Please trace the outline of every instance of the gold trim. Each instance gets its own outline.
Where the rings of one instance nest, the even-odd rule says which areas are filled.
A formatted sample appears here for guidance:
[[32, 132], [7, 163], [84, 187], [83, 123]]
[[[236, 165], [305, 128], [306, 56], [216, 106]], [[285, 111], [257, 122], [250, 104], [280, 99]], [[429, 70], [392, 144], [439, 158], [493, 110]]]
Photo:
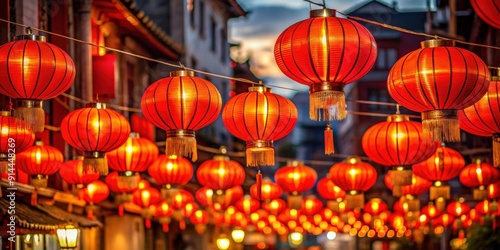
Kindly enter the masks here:
[[184, 130], [180, 129], [182, 130], [170, 130], [166, 131], [166, 134], [167, 138], [170, 137], [195, 137], [195, 131], [193, 130]]
[[310, 86], [310, 90], [309, 92], [310, 94], [322, 91], [334, 91], [343, 92], [344, 90], [344, 86], [346, 86], [342, 83], [332, 82], [323, 82], [321, 83], [315, 83], [311, 85]]
[[186, 76], [193, 77], [194, 75], [194, 71], [186, 70], [177, 70], [179, 71], [174, 71], [170, 72], [170, 77]]
[[32, 34], [26, 34], [24, 35], [19, 35], [14, 38], [14, 41], [27, 40], [37, 41], [46, 42], [46, 37], [44, 36], [40, 36]]
[[106, 158], [105, 156], [105, 152], [100, 152], [94, 151], [92, 152], [84, 152], [84, 154], [83, 154], [85, 158]]
[[33, 108], [42, 108], [42, 101], [40, 100], [18, 100], [17, 102], [17, 106], [20, 107]]
[[450, 46], [454, 47], [455, 45], [455, 41], [450, 40], [436, 39], [432, 39], [430, 40], [426, 40], [421, 42], [421, 48], [433, 48], [443, 46]]
[[336, 10], [332, 9], [322, 8], [324, 9], [320, 9], [312, 10], [310, 12], [310, 18], [321, 17], [336, 17]]
[[388, 116], [386, 121], [389, 122], [397, 122], [410, 121], [410, 119], [408, 115], [396, 114]]

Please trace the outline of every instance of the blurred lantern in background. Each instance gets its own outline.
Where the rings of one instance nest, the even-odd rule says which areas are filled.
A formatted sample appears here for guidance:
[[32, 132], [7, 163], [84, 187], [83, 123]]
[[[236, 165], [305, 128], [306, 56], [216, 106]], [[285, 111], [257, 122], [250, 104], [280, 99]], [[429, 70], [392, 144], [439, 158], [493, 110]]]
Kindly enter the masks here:
[[339, 211], [339, 202], [340, 202], [345, 199], [346, 195], [345, 191], [343, 190], [334, 183], [329, 174], [328, 173], [326, 177], [319, 180], [316, 187], [318, 193], [322, 198], [326, 200], [326, 206], [330, 209], [337, 212]]
[[47, 187], [48, 176], [56, 173], [60, 168], [64, 159], [63, 155], [60, 150], [54, 147], [46, 145], [41, 141], [36, 141], [34, 146], [30, 147], [21, 153], [17, 154], [15, 158], [16, 159], [15, 164], [18, 168], [29, 175], [30, 175], [30, 185], [31, 185], [37, 188], [40, 187]]
[[265, 202], [268, 202], [272, 200], [277, 199], [282, 196], [282, 188], [277, 184], [273, 182], [268, 178], [264, 178], [261, 184], [262, 185], [254, 184], [250, 187], [250, 193], [252, 197], [259, 200], [259, 199]]
[[405, 204], [403, 205], [408, 207], [408, 211], [415, 212], [419, 211], [420, 207], [420, 201], [418, 197], [428, 191], [433, 183], [425, 179], [414, 174], [412, 174], [412, 183], [409, 185], [400, 186], [401, 190], [396, 191], [396, 187], [392, 186], [392, 182], [390, 180], [393, 176], [390, 174], [386, 174], [384, 178], [384, 183], [389, 189], [393, 191], [393, 195], [398, 197], [402, 197], [401, 201]]
[[83, 163], [83, 157], [77, 157], [77, 159], [64, 162], [60, 167], [59, 172], [61, 178], [69, 184], [74, 186], [74, 191], [78, 192], [78, 189], [82, 188], [86, 185], [94, 181], [99, 179], [99, 173], [85, 173]]
[[169, 204], [171, 203], [167, 200], [163, 200], [156, 205], [155, 212], [155, 216], [158, 217], [159, 221], [162, 225], [162, 231], [164, 232], [168, 232], [169, 230], [169, 225], [171, 221], [171, 216], [173, 215], [174, 211]]
[[194, 226], [197, 233], [201, 235], [202, 234], [203, 234], [209, 221], [209, 214], [204, 210], [197, 210], [190, 216], [190, 220], [191, 222]]
[[498, 0], [470, 0], [472, 7], [477, 15], [485, 22], [489, 25], [497, 29], [500, 29], [500, 20], [498, 20], [498, 16], [500, 15], [500, 1]]
[[97, 180], [88, 184], [85, 188], [81, 190], [82, 194], [82, 198], [90, 205], [86, 206], [87, 215], [89, 219], [95, 219], [94, 215], [98, 209], [98, 208], [97, 204], [100, 203], [108, 198], [109, 194], [109, 188], [104, 182]]
[[315, 185], [317, 178], [317, 174], [315, 170], [307, 166], [305, 166], [303, 162], [297, 161], [289, 161], [287, 165], [278, 169], [275, 174], [275, 179], [277, 183], [282, 189], [282, 190], [288, 194], [288, 206], [293, 209], [301, 209], [302, 197], [302, 193], [310, 189]]
[[[111, 191], [116, 194], [115, 198], [115, 202], [118, 206], [118, 214], [121, 216], [125, 215], [124, 214], [124, 204], [132, 201], [132, 194], [135, 190], [141, 186], [141, 182], [140, 181], [138, 187], [135, 188], [131, 187], [124, 187], [118, 184], [118, 180], [119, 174], [116, 172], [111, 172], [106, 176], [105, 181]], [[141, 189], [142, 188], [144, 188], [144, 183], [143, 181]]]
[[486, 189], [488, 185], [500, 180], [500, 175], [499, 170], [487, 163], [483, 162], [479, 159], [475, 159], [472, 163], [463, 168], [459, 176], [460, 182], [464, 185], [470, 188], [473, 188], [473, 198], [476, 200], [483, 200], [488, 198], [488, 192]]
[[133, 192], [133, 200], [132, 198], [133, 203], [137, 205], [142, 208], [141, 213], [142, 216], [145, 220], [145, 225], [146, 229], [151, 228], [151, 219], [154, 214], [156, 209], [155, 205], [159, 203], [160, 199], [160, 192], [152, 187], [144, 187], [146, 188], [138, 189]]
[[193, 175], [193, 168], [191, 163], [185, 158], [175, 155], [162, 155], [149, 166], [148, 171], [149, 175], [156, 181], [156, 183], [162, 186], [161, 191], [162, 197], [166, 199], [170, 202], [172, 195], [180, 189], [180, 187], [188, 183], [191, 179]]
[[10, 158], [13, 161], [13, 156], [24, 151], [33, 145], [35, 139], [35, 135], [29, 125], [23, 121], [12, 117], [10, 111], [0, 111], [0, 169], [0, 173], [7, 173], [9, 163], [12, 167], [14, 162], [8, 162]]

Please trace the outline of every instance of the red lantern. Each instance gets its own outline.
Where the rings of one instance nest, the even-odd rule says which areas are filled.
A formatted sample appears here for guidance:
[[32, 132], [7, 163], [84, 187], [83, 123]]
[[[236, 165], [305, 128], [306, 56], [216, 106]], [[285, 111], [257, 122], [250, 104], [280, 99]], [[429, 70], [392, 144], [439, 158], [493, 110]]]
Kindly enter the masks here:
[[500, 85], [500, 68], [497, 68], [491, 71], [491, 79], [487, 93], [478, 101], [473, 105], [466, 108], [458, 112], [459, 117], [460, 127], [467, 132], [475, 135], [489, 137], [493, 137], [493, 159], [495, 168], [500, 166], [500, 101], [498, 100]]
[[172, 208], [179, 211], [183, 209], [188, 203], [192, 203], [194, 202], [194, 198], [193, 196], [190, 192], [180, 189], [173, 195], [172, 200]]
[[288, 99], [276, 94], [271, 93], [271, 90], [263, 86], [258, 86], [249, 88], [249, 92], [242, 93], [229, 99], [224, 108], [222, 114], [222, 118], [225, 126], [232, 135], [246, 142], [246, 154], [247, 166], [259, 167], [260, 166], [275, 166], [273, 141], [283, 138], [292, 131], [296, 123], [298, 114], [295, 105]]
[[56, 148], [50, 146], [46, 146], [40, 141], [36, 141], [34, 146], [27, 149], [23, 152], [16, 155], [16, 166], [21, 170], [29, 175], [31, 175], [30, 184], [36, 187], [47, 187], [47, 176], [56, 173], [59, 169], [62, 163], [64, 158], [62, 153]]
[[82, 108], [69, 113], [63, 120], [61, 124], [61, 132], [64, 140], [73, 147], [82, 151], [85, 157], [84, 162], [85, 169], [84, 171], [88, 173], [97, 172], [102, 175], [108, 175], [108, 165], [105, 157], [105, 153], [113, 150], [125, 143], [130, 133], [130, 126], [126, 118], [119, 113], [111, 109], [107, 109], [105, 103], [88, 103], [86, 108]]
[[488, 194], [488, 198], [492, 199], [496, 199], [500, 198], [500, 181], [498, 181], [496, 182], [491, 184], [487, 186]]
[[388, 90], [393, 99], [405, 107], [416, 112], [422, 112], [422, 122], [424, 130], [431, 131], [433, 139], [437, 141], [450, 141], [454, 142], [460, 140], [460, 130], [457, 111], [472, 105], [484, 96], [488, 89], [489, 79], [489, 74], [487, 66], [477, 55], [465, 49], [454, 47], [453, 41], [443, 40], [429, 40], [422, 43], [422, 48], [409, 53], [398, 60], [394, 65], [389, 73], [388, 82]]
[[238, 185], [226, 190], [226, 192], [222, 195], [218, 195], [216, 192], [213, 200], [213, 205], [216, 211], [222, 211], [226, 209], [237, 201], [242, 198], [244, 193], [242, 187]]
[[477, 15], [485, 22], [489, 25], [497, 29], [500, 29], [500, 19], [499, 21], [498, 17], [500, 14], [500, 0], [471, 0], [471, 3], [472, 7]]
[[83, 159], [78, 159], [74, 160], [67, 161], [61, 165], [59, 172], [60, 175], [64, 181], [71, 185], [75, 185], [79, 186], [86, 185], [90, 183], [99, 179], [99, 174], [95, 173], [84, 173], [83, 168], [84, 170], [83, 163]]
[[470, 207], [467, 203], [465, 203], [463, 199], [458, 199], [460, 200], [452, 202], [447, 206], [446, 210], [449, 214], [455, 217], [459, 217], [469, 212], [471, 208]]
[[119, 180], [119, 184], [131, 187], [137, 187], [138, 183], [140, 179], [139, 172], [144, 172], [148, 167], [158, 156], [159, 150], [155, 143], [148, 139], [144, 138], [140, 138], [138, 133], [132, 132], [126, 142], [116, 149], [111, 151], [106, 154], [110, 168], [120, 173]]
[[363, 149], [369, 158], [378, 163], [392, 168], [388, 173], [393, 176], [390, 178], [392, 186], [398, 186], [397, 190], [404, 185], [410, 185], [412, 181], [411, 165], [424, 161], [434, 153], [439, 144], [430, 140], [431, 136], [429, 132], [423, 130], [420, 123], [409, 120], [409, 116], [396, 114], [388, 117], [387, 121], [378, 123], [369, 128], [363, 135], [362, 140]]
[[490, 214], [490, 201], [486, 200], [484, 200], [482, 201], [477, 203], [475, 207], [474, 206], [474, 210], [478, 212], [478, 213], [482, 215], [486, 215]]
[[195, 76], [193, 71], [182, 70], [180, 71], [171, 72], [169, 77], [158, 80], [147, 88], [142, 96], [141, 107], [145, 118], [154, 125], [167, 131], [166, 150], [166, 155], [175, 155], [187, 157], [194, 161], [197, 159], [197, 146], [195, 136], [195, 131], [207, 126], [214, 122], [218, 117], [220, 113], [222, 105], [222, 100], [219, 91], [211, 82]]
[[[105, 181], [105, 182], [108, 186], [110, 190], [116, 194], [115, 198], [115, 202], [116, 204], [117, 202], [118, 206], [119, 215], [122, 216], [124, 215], [124, 209], [123, 204], [127, 203], [132, 201], [132, 193], [139, 187], [128, 187], [120, 185], [119, 186], [118, 180], [119, 176], [118, 172], [111, 172], [106, 176]], [[138, 186], [142, 186], [140, 181]]]
[[159, 203], [156, 206], [155, 212], [155, 216], [159, 218], [159, 221], [162, 225], [162, 231], [164, 232], [168, 232], [169, 230], [169, 225], [171, 221], [171, 216], [173, 215], [174, 211], [169, 204], [168, 200], [164, 200]]
[[433, 219], [441, 215], [442, 213], [442, 211], [437, 208], [434, 204], [430, 203], [428, 205], [424, 206], [421, 210], [421, 214], [426, 215], [429, 219]]
[[372, 199], [365, 204], [363, 208], [363, 211], [372, 215], [376, 216], [385, 211], [388, 209], [388, 206], [385, 202], [378, 198], [373, 198], [375, 199]]
[[489, 164], [483, 162], [482, 163], [480, 159], [476, 159], [476, 161], [466, 166], [460, 173], [459, 177], [461, 183], [470, 188], [474, 188], [473, 193], [473, 198], [476, 200], [483, 200], [488, 198], [488, 193], [486, 189], [487, 186], [499, 180], [500, 178], [500, 174], [496, 168]]
[[190, 220], [191, 222], [194, 226], [197, 233], [201, 235], [205, 231], [206, 227], [206, 223], [207, 225], [209, 221], [209, 217], [208, 213], [204, 210], [197, 210], [191, 215]]
[[187, 159], [173, 155], [169, 156], [165, 155], [161, 155], [157, 160], [152, 163], [148, 170], [149, 175], [160, 185], [162, 186], [162, 193], [168, 199], [172, 194], [172, 192], [176, 192], [180, 186], [184, 185], [190, 181], [193, 175], [193, 168], [191, 163]]
[[213, 207], [212, 196], [213, 198], [213, 190], [207, 187], [202, 187], [198, 189], [195, 194], [196, 199], [201, 206], [208, 207]]
[[0, 82], [1, 82], [0, 93], [17, 100], [17, 107], [14, 112], [15, 116], [25, 121], [32, 126], [34, 132], [40, 132], [44, 130], [45, 120], [45, 116], [42, 107], [42, 101], [53, 98], [63, 93], [70, 87], [74, 80], [75, 76], [75, 66], [70, 56], [60, 48], [52, 44], [44, 42], [46, 37], [29, 34], [19, 36], [13, 41], [0, 46]]
[[455, 219], [452, 215], [445, 213], [438, 217], [434, 220], [432, 222], [434, 228], [440, 225], [444, 227], [448, 227], [453, 223]]
[[345, 190], [347, 194], [346, 200], [348, 208], [361, 208], [364, 203], [364, 196], [363, 192], [368, 190], [375, 184], [377, 177], [377, 173], [374, 167], [367, 163], [362, 162], [358, 157], [349, 157], [343, 162], [334, 164], [330, 169], [330, 176], [335, 183], [342, 189]]
[[326, 204], [328, 208], [334, 211], [338, 211], [339, 202], [341, 202], [344, 198], [345, 200], [346, 194], [344, 190], [343, 190], [335, 184], [328, 173], [326, 177], [319, 180], [316, 187], [319, 195], [326, 200]]
[[306, 215], [308, 216], [312, 216], [319, 213], [323, 208], [323, 204], [322, 201], [317, 198], [313, 196], [309, 196], [302, 200], [302, 204], [301, 213]]
[[260, 199], [264, 201], [269, 201], [281, 197], [282, 193], [282, 188], [277, 184], [273, 182], [268, 178], [264, 178], [260, 186], [256, 184], [253, 184], [250, 188], [250, 193], [253, 198], [258, 199], [259, 199], [259, 189], [260, 191]]
[[99, 208], [95, 206], [95, 205], [102, 202], [102, 201], [106, 200], [109, 195], [109, 188], [104, 182], [97, 180], [88, 184], [85, 188], [81, 190], [83, 199], [90, 204], [86, 207], [87, 213], [87, 215], [89, 219], [95, 219], [94, 216], [95, 211]]
[[290, 208], [295, 209], [300, 209], [302, 200], [302, 193], [308, 190], [313, 187], [317, 179], [317, 174], [315, 170], [309, 167], [304, 165], [303, 162], [297, 161], [292, 161], [285, 166], [278, 169], [275, 174], [275, 179], [277, 183], [288, 195], [288, 204]]
[[14, 160], [14, 155], [22, 152], [31, 146], [34, 143], [35, 135], [29, 125], [23, 121], [10, 116], [11, 111], [0, 111], [0, 134], [1, 132], [0, 141], [0, 173], [6, 173], [9, 167], [8, 168], [9, 162], [12, 167], [14, 163], [9, 161], [9, 159]]
[[160, 200], [160, 192], [154, 188], [150, 187], [147, 187], [134, 191], [132, 200], [134, 204], [135, 204], [142, 208], [141, 214], [145, 219], [145, 227], [149, 229], [151, 227], [151, 223], [150, 218], [154, 215], [155, 211], [155, 206]]
[[285, 30], [277, 39], [274, 50], [275, 58], [278, 66], [284, 74], [293, 80], [310, 86], [310, 120], [342, 120], [346, 117], [344, 86], [361, 78], [370, 71], [375, 62], [377, 54], [377, 48], [375, 40], [369, 31], [362, 25], [352, 20], [336, 17], [336, 10], [323, 9], [310, 11], [310, 18], [294, 24]]
[[254, 212], [258, 209], [260, 208], [260, 202], [256, 199], [253, 198], [249, 196], [244, 196], [243, 199], [238, 199], [240, 200], [236, 201], [235, 206], [238, 210], [248, 215], [249, 215]]
[[437, 201], [436, 205], [442, 210], [444, 209], [444, 199], [450, 199], [450, 187], [445, 184], [445, 182], [458, 176], [465, 165], [465, 159], [456, 151], [443, 145], [437, 149], [433, 156], [432, 156], [425, 161], [418, 164], [413, 165], [413, 170], [414, 174], [430, 181], [434, 181], [433, 185], [430, 189], [430, 199]]
[[224, 191], [232, 187], [242, 184], [245, 178], [245, 171], [241, 165], [237, 162], [229, 159], [229, 157], [222, 155], [216, 155], [212, 160], [208, 160], [202, 163], [199, 167], [196, 172], [196, 176], [198, 181], [201, 185], [209, 187], [211, 189], [213, 189], [216, 195], [222, 195]]
[[393, 195], [397, 197], [403, 196], [402, 199], [404, 206], [408, 208], [408, 211], [415, 212], [419, 211], [420, 207], [420, 201], [418, 197], [428, 191], [433, 183], [425, 179], [416, 175], [412, 174], [412, 181], [410, 185], [398, 186], [393, 186], [390, 179], [393, 177], [389, 174], [384, 177], [384, 183], [389, 189], [393, 191]]
[[274, 199], [270, 201], [270, 202], [262, 204], [262, 208], [269, 213], [273, 215], [277, 215], [287, 207], [287, 203], [284, 200], [280, 199]]

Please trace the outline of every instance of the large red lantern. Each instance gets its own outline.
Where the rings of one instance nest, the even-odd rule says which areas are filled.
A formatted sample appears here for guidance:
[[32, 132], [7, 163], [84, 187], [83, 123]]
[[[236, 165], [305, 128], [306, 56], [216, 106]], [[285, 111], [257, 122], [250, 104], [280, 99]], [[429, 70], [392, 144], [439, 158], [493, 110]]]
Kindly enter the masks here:
[[388, 117], [387, 121], [378, 123], [369, 128], [363, 135], [362, 140], [362, 146], [364, 151], [369, 158], [378, 163], [385, 166], [392, 167], [388, 174], [392, 175], [390, 183], [394, 186], [410, 185], [412, 181], [411, 165], [424, 161], [434, 153], [439, 144], [432, 141], [430, 133], [423, 130], [420, 123], [409, 120], [409, 116], [396, 114]]
[[282, 188], [277, 184], [273, 182], [268, 178], [264, 178], [261, 184], [262, 185], [254, 184], [250, 187], [250, 193], [253, 198], [262, 200], [263, 201], [270, 201], [277, 198], [281, 197], [282, 193]]
[[295, 209], [300, 209], [302, 200], [302, 193], [312, 188], [317, 180], [317, 174], [315, 170], [307, 166], [305, 166], [303, 162], [297, 161], [292, 161], [285, 166], [278, 169], [275, 174], [275, 179], [278, 185], [282, 188], [284, 192], [288, 193], [288, 204], [290, 208]]
[[9, 163], [12, 167], [14, 164], [13, 160], [15, 155], [22, 152], [31, 146], [32, 146], [35, 139], [35, 135], [31, 128], [28, 124], [21, 120], [11, 117], [11, 111], [0, 111], [0, 134], [1, 132], [0, 141], [0, 173], [6, 173], [8, 169]]
[[497, 68], [491, 71], [491, 75], [489, 87], [487, 93], [478, 101], [473, 105], [466, 108], [458, 112], [460, 125], [461, 129], [469, 133], [480, 136], [491, 137], [493, 138], [493, 163], [495, 167], [500, 167], [500, 100], [498, 99], [500, 87], [500, 68]]
[[119, 113], [113, 110], [106, 108], [106, 104], [97, 102], [87, 104], [86, 108], [77, 109], [66, 115], [61, 123], [61, 131], [63, 139], [74, 148], [83, 151], [84, 159], [85, 173], [97, 172], [101, 175], [108, 175], [108, 163], [104, 153], [114, 150], [126, 142], [130, 133], [130, 126], [127, 119]]
[[0, 80], [1, 84], [0, 93], [17, 100], [17, 107], [14, 111], [15, 116], [25, 121], [32, 126], [34, 132], [40, 132], [44, 130], [45, 120], [45, 116], [42, 107], [42, 101], [46, 99], [51, 99], [61, 94], [71, 86], [75, 77], [75, 66], [70, 56], [60, 48], [52, 44], [45, 42], [45, 36], [27, 35], [19, 36], [13, 41], [0, 46]]
[[368, 190], [375, 184], [377, 177], [377, 173], [374, 167], [367, 163], [363, 162], [357, 157], [348, 157], [345, 161], [335, 164], [331, 167], [329, 172], [332, 179], [340, 188], [346, 191], [346, 200], [348, 208], [361, 208], [364, 204], [364, 196], [363, 192]]
[[63, 155], [60, 150], [54, 147], [45, 145], [40, 141], [36, 141], [34, 146], [27, 149], [23, 152], [16, 155], [16, 166], [21, 170], [31, 176], [30, 184], [36, 187], [47, 187], [47, 176], [56, 173], [59, 169], [64, 159]]
[[140, 177], [137, 173], [146, 171], [148, 167], [158, 156], [159, 150], [155, 143], [148, 139], [139, 137], [139, 133], [132, 132], [127, 140], [122, 145], [106, 154], [106, 158], [108, 159], [109, 168], [120, 173], [119, 177], [119, 184], [132, 187], [137, 187]]
[[296, 123], [298, 114], [297, 110], [294, 104], [288, 99], [279, 95], [271, 93], [271, 89], [261, 86], [249, 88], [249, 92], [242, 93], [230, 99], [225, 106], [222, 113], [222, 118], [225, 126], [232, 135], [246, 142], [246, 165], [255, 167], [264, 166], [275, 166], [273, 141], [280, 139], [289, 134], [293, 129]]
[[190, 181], [193, 175], [193, 168], [191, 162], [185, 158], [175, 155], [168, 156], [166, 155], [162, 155], [155, 161], [154, 161], [148, 169], [148, 172], [153, 179], [160, 185], [162, 186], [162, 195], [166, 198], [171, 197], [172, 192], [176, 192], [180, 186], [184, 185]]
[[462, 198], [457, 201], [452, 202], [447, 206], [446, 211], [449, 214], [454, 216], [455, 217], [459, 217], [469, 212], [471, 208]]
[[83, 163], [83, 159], [75, 159], [77, 160], [72, 160], [64, 162], [61, 166], [59, 172], [60, 175], [64, 181], [71, 185], [76, 185], [81, 187], [99, 179], [99, 173], [86, 173], [82, 170], [84, 169]]
[[141, 108], [146, 119], [156, 126], [167, 131], [166, 150], [166, 155], [175, 155], [187, 157], [194, 161], [197, 159], [197, 146], [195, 136], [195, 131], [207, 126], [214, 122], [219, 116], [222, 106], [222, 100], [219, 91], [211, 82], [195, 76], [193, 71], [182, 70], [180, 71], [171, 72], [169, 77], [158, 80], [147, 88], [142, 97], [141, 104]]
[[414, 174], [428, 180], [433, 182], [433, 185], [430, 189], [430, 199], [436, 201], [436, 205], [440, 210], [444, 210], [445, 200], [450, 198], [450, 187], [446, 185], [446, 181], [450, 180], [458, 176], [465, 165], [465, 159], [456, 151], [443, 145], [437, 148], [433, 156], [420, 163], [413, 165], [413, 170]]
[[376, 216], [389, 209], [387, 204], [379, 198], [374, 198], [367, 202], [363, 207], [363, 211], [370, 214], [374, 216]]
[[455, 142], [460, 140], [460, 130], [457, 111], [472, 105], [484, 96], [488, 89], [489, 79], [489, 72], [486, 64], [475, 54], [465, 49], [454, 47], [453, 41], [443, 40], [429, 40], [422, 43], [422, 48], [409, 53], [398, 60], [394, 65], [389, 73], [387, 86], [390, 94], [401, 105], [413, 111], [422, 113], [422, 122], [424, 130], [431, 131], [433, 139], [437, 141], [448, 141]]
[[346, 195], [345, 191], [343, 190], [335, 184], [328, 174], [326, 177], [319, 180], [316, 187], [319, 195], [326, 200], [326, 206], [330, 209], [334, 211], [338, 211], [339, 209], [338, 207], [340, 202], [344, 199], [345, 199]]
[[344, 86], [361, 78], [370, 71], [375, 62], [377, 55], [377, 48], [375, 40], [369, 31], [362, 25], [352, 20], [336, 17], [336, 10], [322, 9], [310, 11], [310, 18], [294, 24], [281, 33], [275, 44], [274, 53], [277, 64], [283, 73], [293, 80], [310, 86], [310, 120], [342, 120], [346, 117]]
[[472, 7], [477, 15], [485, 22], [489, 25], [497, 29], [500, 29], [500, 19], [499, 21], [498, 17], [500, 14], [500, 0], [471, 0], [471, 3]]
[[500, 174], [498, 170], [490, 164], [483, 162], [479, 159], [477, 159], [472, 163], [463, 168], [459, 176], [461, 183], [470, 188], [474, 188], [473, 193], [473, 198], [476, 200], [483, 200], [488, 198], [488, 194], [486, 188], [490, 184], [494, 183], [500, 179]]

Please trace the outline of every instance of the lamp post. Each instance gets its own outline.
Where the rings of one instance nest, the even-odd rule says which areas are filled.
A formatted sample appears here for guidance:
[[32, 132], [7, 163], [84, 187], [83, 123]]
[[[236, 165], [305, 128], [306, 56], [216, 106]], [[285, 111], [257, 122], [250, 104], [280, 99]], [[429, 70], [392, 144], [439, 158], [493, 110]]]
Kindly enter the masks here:
[[77, 247], [79, 230], [75, 227], [72, 225], [67, 225], [63, 228], [61, 228], [57, 229], [57, 237], [58, 235], [59, 246], [63, 249], [74, 249]]

